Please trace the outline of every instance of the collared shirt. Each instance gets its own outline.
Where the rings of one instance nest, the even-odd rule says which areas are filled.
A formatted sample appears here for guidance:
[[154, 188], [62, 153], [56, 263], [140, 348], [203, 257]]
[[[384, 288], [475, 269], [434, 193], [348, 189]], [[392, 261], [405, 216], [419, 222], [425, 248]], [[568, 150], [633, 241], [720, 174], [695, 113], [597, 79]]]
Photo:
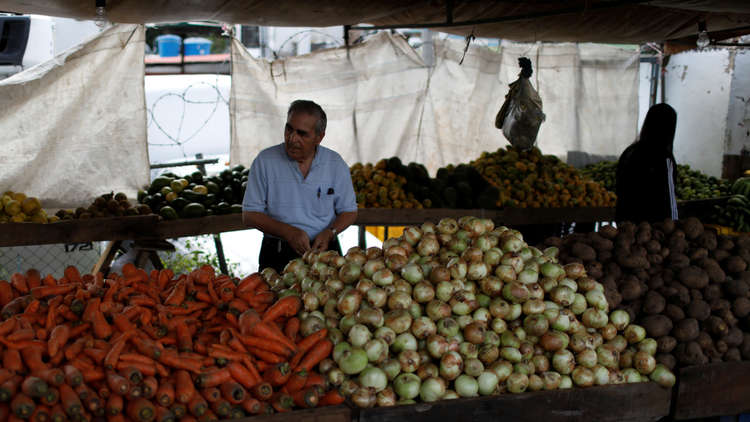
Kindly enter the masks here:
[[344, 160], [334, 151], [319, 145], [306, 178], [302, 175], [297, 162], [288, 158], [283, 143], [261, 151], [255, 159], [250, 169], [243, 204], [243, 211], [262, 212], [274, 219], [304, 230], [311, 240], [321, 232], [332, 224], [338, 214], [356, 211], [357, 205], [349, 168]]

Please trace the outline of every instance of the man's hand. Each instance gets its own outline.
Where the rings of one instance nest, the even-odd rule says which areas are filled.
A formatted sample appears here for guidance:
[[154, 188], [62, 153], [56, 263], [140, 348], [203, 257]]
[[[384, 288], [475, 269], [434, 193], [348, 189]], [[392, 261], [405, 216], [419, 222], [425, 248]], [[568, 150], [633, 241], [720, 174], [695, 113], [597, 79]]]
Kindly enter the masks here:
[[332, 231], [327, 228], [317, 235], [313, 242], [312, 249], [317, 252], [327, 250], [328, 246], [334, 235]]
[[302, 255], [310, 249], [310, 241], [305, 231], [295, 227], [289, 225], [289, 232], [284, 238], [295, 251], [300, 255]]

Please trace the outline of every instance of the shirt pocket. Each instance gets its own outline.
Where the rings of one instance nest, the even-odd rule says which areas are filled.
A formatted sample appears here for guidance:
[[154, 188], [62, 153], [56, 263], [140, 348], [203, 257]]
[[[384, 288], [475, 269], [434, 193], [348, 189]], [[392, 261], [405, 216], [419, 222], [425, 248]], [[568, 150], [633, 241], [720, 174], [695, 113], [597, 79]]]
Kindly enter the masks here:
[[314, 216], [323, 218], [334, 214], [334, 195], [329, 195], [321, 194], [320, 198], [316, 198], [312, 208], [312, 212]]

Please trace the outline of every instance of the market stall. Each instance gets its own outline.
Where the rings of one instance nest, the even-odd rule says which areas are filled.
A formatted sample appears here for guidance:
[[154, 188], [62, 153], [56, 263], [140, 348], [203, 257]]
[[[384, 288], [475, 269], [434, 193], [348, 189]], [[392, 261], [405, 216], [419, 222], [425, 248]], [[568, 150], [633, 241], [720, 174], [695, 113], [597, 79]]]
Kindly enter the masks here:
[[[482, 143], [490, 138], [478, 122], [493, 118], [505, 87], [495, 80], [503, 60], [515, 62], [525, 46], [495, 54], [471, 50], [467, 68], [459, 68], [461, 44], [438, 44], [439, 60], [432, 73], [399, 37], [380, 35], [371, 43], [318, 55], [333, 71], [306, 85], [299, 76], [319, 70], [312, 58], [265, 63], [246, 56], [238, 44], [232, 52], [238, 78], [233, 86], [233, 164], [246, 164], [262, 145], [255, 137], [283, 122], [284, 104], [306, 90], [327, 91], [334, 122], [357, 141], [347, 151], [360, 207], [356, 224], [409, 227], [379, 248], [355, 247], [344, 256], [320, 252], [292, 261], [281, 274], [268, 270], [234, 278], [205, 265], [176, 275], [169, 268], [148, 272], [129, 263], [120, 274], [87, 274], [69, 266], [59, 279], [30, 270], [0, 281], [0, 420], [247, 420], [378, 421], [452, 418], [457, 420], [682, 420], [750, 412], [750, 253], [747, 234], [727, 235], [687, 215], [715, 216], [742, 231], [749, 204], [750, 179], [696, 188], [710, 193], [683, 197], [683, 221], [656, 224], [603, 225], [546, 239], [542, 245], [525, 239], [522, 227], [614, 221], [614, 199], [604, 177], [591, 180], [550, 154], [497, 149], [499, 142]], [[50, 68], [0, 83], [18, 108], [0, 126], [15, 135], [8, 150], [17, 154], [0, 160], [0, 185], [41, 195], [44, 204], [79, 208], [46, 225], [39, 203], [13, 193], [3, 196], [4, 218], [12, 221], [0, 224], [0, 246], [111, 240], [151, 241], [245, 229], [238, 209], [245, 168], [235, 167], [203, 181], [204, 175], [167, 176], [138, 193], [136, 202], [114, 193], [97, 198], [104, 185], [135, 197], [147, 180], [142, 89], [126, 69], [137, 60], [142, 74], [142, 26], [120, 25]], [[697, 19], [707, 22], [712, 31], [745, 32], [750, 21], [748, 6], [734, 2], [575, 2], [564, 7], [553, 4], [417, 3], [408, 7], [388, 1], [291, 9], [264, 2], [203, 3], [175, 8], [170, 1], [152, 5], [126, 0], [104, 7], [112, 21], [143, 23], [144, 19], [215, 19], [259, 23], [353, 24], [361, 21], [383, 26], [429, 25], [460, 34], [501, 34], [520, 40], [639, 42], [693, 37]], [[564, 145], [556, 155], [574, 148], [598, 152], [601, 127], [608, 126], [615, 150], [630, 142], [626, 128], [635, 120], [632, 97], [606, 89], [594, 95], [590, 82], [620, 83], [623, 90], [634, 88], [633, 54], [610, 48], [534, 48], [543, 72], [573, 69], [571, 79], [589, 78], [547, 105], [577, 115], [597, 110], [603, 114], [554, 125]], [[3, 9], [81, 17], [91, 16], [91, 1], [2, 2]], [[52, 152], [60, 175], [40, 173], [21, 161], [35, 155], [24, 142], [27, 136], [39, 140], [39, 151]], [[483, 99], [482, 107], [456, 101], [462, 94], [439, 92], [439, 87], [461, 78]], [[50, 112], [57, 94], [74, 93], [65, 104], [69, 112], [93, 96], [96, 101], [86, 112], [69, 117]], [[368, 163], [379, 136], [385, 136], [391, 153], [414, 163]], [[596, 102], [608, 96], [607, 108], [627, 109], [621, 120], [600, 122], [608, 113]], [[424, 110], [439, 110], [463, 123], [445, 124]], [[64, 153], [68, 133], [84, 166]], [[93, 137], [90, 150], [75, 124], [85, 125]], [[339, 90], [333, 74], [344, 74], [353, 85]], [[340, 100], [366, 91], [369, 103]], [[25, 94], [45, 99], [44, 107], [26, 103]], [[474, 179], [461, 180], [453, 171], [461, 165]], [[410, 94], [382, 89], [403, 82]], [[395, 121], [388, 132], [369, 122]], [[69, 175], [78, 169], [94, 169], [83, 178]], [[39, 123], [52, 113], [52, 131]], [[101, 90], [110, 90], [106, 101], [97, 97]]]

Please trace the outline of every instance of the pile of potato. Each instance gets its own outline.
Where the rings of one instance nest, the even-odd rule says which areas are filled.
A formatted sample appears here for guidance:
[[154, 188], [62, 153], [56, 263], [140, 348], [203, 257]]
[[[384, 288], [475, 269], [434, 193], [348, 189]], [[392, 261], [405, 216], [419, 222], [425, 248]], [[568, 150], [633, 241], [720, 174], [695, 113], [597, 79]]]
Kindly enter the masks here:
[[750, 236], [729, 237], [716, 235], [694, 217], [679, 221], [668, 220], [658, 224], [640, 223], [621, 223], [618, 228], [603, 225], [598, 232], [570, 235], [564, 238], [550, 238], [545, 241], [546, 246], [560, 247], [560, 263], [580, 262], [584, 264], [588, 275], [602, 282], [611, 309], [625, 309], [635, 322], [645, 327], [649, 336], [657, 339], [658, 345], [657, 361], [671, 368], [703, 364], [711, 362], [750, 360], [750, 271], [747, 271], [750, 260]]

